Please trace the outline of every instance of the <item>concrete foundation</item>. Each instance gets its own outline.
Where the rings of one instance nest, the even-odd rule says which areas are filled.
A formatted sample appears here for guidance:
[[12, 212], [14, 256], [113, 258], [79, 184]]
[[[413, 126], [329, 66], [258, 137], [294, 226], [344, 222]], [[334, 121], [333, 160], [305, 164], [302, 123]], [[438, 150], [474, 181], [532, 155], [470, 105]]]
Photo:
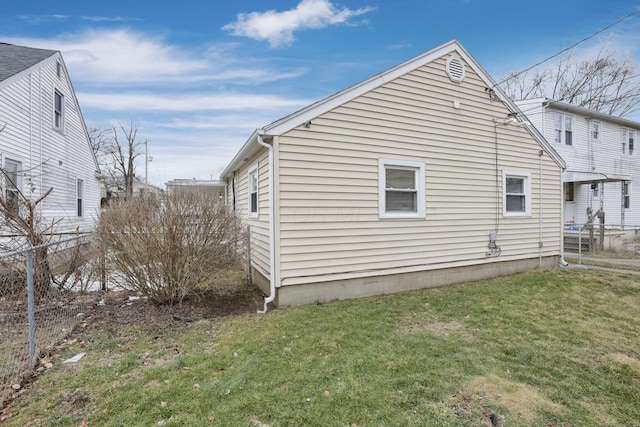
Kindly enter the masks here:
[[[497, 262], [485, 264], [460, 267], [438, 269], [408, 273], [379, 275], [343, 280], [325, 281], [299, 285], [282, 286], [276, 289], [277, 294], [275, 302], [278, 307], [295, 306], [327, 301], [359, 298], [441, 286], [455, 283], [468, 282], [513, 274], [532, 270], [540, 267], [540, 261], [538, 257], [521, 260]], [[268, 280], [257, 271], [253, 270], [253, 282], [268, 295], [269, 289]], [[542, 258], [542, 268], [550, 268], [558, 266], [559, 256]]]

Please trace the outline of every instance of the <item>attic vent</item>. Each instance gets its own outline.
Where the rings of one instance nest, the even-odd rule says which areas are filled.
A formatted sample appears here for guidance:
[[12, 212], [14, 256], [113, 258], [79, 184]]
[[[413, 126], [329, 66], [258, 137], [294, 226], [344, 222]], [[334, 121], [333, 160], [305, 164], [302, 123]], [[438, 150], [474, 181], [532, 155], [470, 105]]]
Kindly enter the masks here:
[[465, 69], [464, 65], [462, 61], [458, 56], [452, 56], [447, 59], [446, 65], [446, 70], [447, 74], [451, 80], [451, 81], [459, 83], [463, 81], [465, 77]]

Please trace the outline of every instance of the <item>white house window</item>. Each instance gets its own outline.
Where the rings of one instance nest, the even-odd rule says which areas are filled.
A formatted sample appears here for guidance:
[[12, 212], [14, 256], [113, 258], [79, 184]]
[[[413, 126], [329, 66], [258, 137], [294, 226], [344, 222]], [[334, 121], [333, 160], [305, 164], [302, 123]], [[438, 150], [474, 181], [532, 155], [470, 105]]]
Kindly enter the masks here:
[[64, 120], [64, 97], [61, 93], [56, 90], [54, 93], [54, 128], [61, 130], [63, 130]]
[[249, 216], [254, 217], [258, 217], [258, 166], [256, 163], [249, 171], [248, 175], [249, 195]]
[[600, 196], [600, 183], [592, 183], [590, 187], [591, 187], [592, 193], [592, 197], [595, 198], [599, 198]]
[[622, 153], [624, 154], [633, 155], [634, 149], [634, 144], [635, 132], [632, 130], [623, 129], [622, 134]]
[[379, 159], [379, 218], [425, 218], [425, 168], [424, 163], [411, 161]]
[[596, 142], [600, 142], [601, 138], [601, 123], [598, 121], [591, 121], [591, 134], [592, 140]]
[[77, 204], [77, 216], [82, 218], [83, 214], [83, 207], [84, 189], [84, 185], [83, 180], [79, 179], [78, 178], [76, 185], [77, 201], [76, 206]]
[[504, 216], [531, 216], [531, 176], [529, 172], [511, 171], [503, 171], [503, 212]]
[[572, 145], [572, 130], [573, 116], [558, 112], [555, 112], [555, 142], [559, 144], [563, 143], [567, 145]]
[[21, 163], [6, 159], [4, 166], [4, 178], [5, 200], [8, 206], [9, 210], [17, 214], [19, 210], [19, 193], [21, 186], [20, 177]]
[[623, 201], [622, 199], [624, 209], [630, 209], [630, 183], [628, 182], [623, 182], [622, 187], [622, 195]]

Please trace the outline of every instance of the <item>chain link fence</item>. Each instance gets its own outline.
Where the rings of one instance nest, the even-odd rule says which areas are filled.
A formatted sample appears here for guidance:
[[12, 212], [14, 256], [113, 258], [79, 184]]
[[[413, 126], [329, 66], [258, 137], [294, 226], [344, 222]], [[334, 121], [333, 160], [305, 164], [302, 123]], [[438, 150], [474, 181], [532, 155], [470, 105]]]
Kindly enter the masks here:
[[569, 225], [564, 227], [564, 245], [565, 255], [573, 258], [577, 258], [579, 263], [582, 264], [582, 258], [588, 256], [592, 256], [596, 254], [603, 256], [608, 254], [615, 257], [640, 258], [640, 226], [626, 227], [614, 224], [587, 223], [580, 225]]
[[[105, 283], [100, 276], [101, 268], [96, 268], [96, 264], [101, 262], [100, 252], [95, 250], [92, 234], [73, 236], [51, 236], [51, 243], [10, 252], [6, 251], [7, 245], [2, 245], [5, 249], [0, 256], [0, 407], [4, 407], [4, 402], [21, 387], [25, 378], [45, 355], [66, 337], [83, 318], [87, 305], [86, 292], [103, 289]], [[0, 239], [16, 239], [4, 236]]]

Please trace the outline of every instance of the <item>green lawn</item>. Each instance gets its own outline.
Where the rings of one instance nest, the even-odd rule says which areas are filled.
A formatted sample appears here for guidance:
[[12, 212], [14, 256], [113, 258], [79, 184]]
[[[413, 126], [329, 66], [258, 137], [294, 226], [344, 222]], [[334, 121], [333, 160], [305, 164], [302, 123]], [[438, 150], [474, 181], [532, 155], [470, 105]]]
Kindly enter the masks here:
[[251, 315], [200, 322], [158, 338], [145, 335], [136, 324], [116, 334], [98, 330], [86, 332], [63, 358], [85, 350], [88, 355], [75, 365], [56, 364], [16, 401], [6, 425], [25, 426], [146, 426], [208, 426], [490, 426], [492, 414], [501, 426], [640, 426], [640, 277], [592, 271], [556, 269], [389, 296], [271, 311], [265, 315]]

